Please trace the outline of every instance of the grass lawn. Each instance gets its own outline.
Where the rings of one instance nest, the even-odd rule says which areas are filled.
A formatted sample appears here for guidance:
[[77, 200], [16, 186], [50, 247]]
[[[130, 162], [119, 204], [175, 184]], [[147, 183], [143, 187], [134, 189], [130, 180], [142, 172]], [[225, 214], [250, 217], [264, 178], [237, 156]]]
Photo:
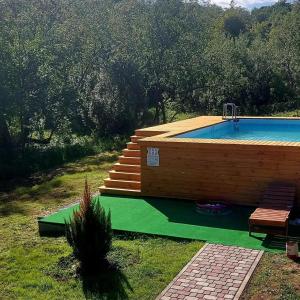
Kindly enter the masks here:
[[294, 262], [289, 259], [283, 254], [265, 253], [258, 267], [255, 271], [252, 278], [241, 299], [244, 300], [269, 300], [273, 299], [280, 300], [300, 300], [300, 263]]
[[[90, 296], [102, 299], [99, 295], [89, 294], [90, 288], [89, 282], [76, 277], [74, 270], [76, 265], [70, 256], [71, 250], [63, 237], [57, 238], [42, 238], [38, 236], [37, 217], [55, 211], [59, 208], [72, 203], [81, 195], [85, 177], [95, 192], [101, 184], [112, 164], [116, 160], [118, 153], [105, 154], [88, 157], [77, 162], [68, 164], [45, 174], [40, 174], [33, 179], [34, 184], [26, 186], [20, 186], [0, 194], [1, 205], [0, 234], [0, 299], [83, 299]], [[190, 259], [204, 243], [198, 242], [191, 242], [152, 237], [130, 236], [115, 236], [113, 243], [112, 259], [121, 267], [118, 282], [113, 286], [119, 286], [119, 290], [123, 288], [129, 299], [153, 299], [169, 282]], [[245, 294], [243, 299], [300, 299], [300, 265], [292, 262], [285, 258], [284, 254], [272, 254], [266, 253]], [[109, 299], [116, 295], [112, 292]]]
[[[67, 244], [64, 238], [41, 238], [38, 234], [36, 218], [71, 203], [81, 195], [85, 176], [95, 192], [100, 185], [112, 163], [116, 159], [117, 153], [89, 157], [75, 163], [69, 164], [42, 177], [40, 182], [33, 186], [16, 188], [11, 192], [1, 193], [0, 250], [0, 299], [84, 299], [86, 291], [85, 282], [75, 277], [74, 262], [70, 261], [71, 248]], [[113, 250], [111, 255], [121, 268], [123, 285], [130, 299], [153, 299], [169, 282], [203, 244], [199, 242], [174, 241], [169, 239], [131, 236], [129, 237], [115, 237], [113, 243]]]

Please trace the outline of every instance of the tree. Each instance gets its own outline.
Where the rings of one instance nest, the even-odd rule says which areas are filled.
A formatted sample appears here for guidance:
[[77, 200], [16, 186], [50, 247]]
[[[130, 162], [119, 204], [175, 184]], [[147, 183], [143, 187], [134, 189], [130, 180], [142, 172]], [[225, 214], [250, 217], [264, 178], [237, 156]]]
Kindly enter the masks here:
[[238, 7], [232, 6], [231, 8], [226, 11], [222, 19], [221, 20], [220, 27], [221, 25], [221, 31], [223, 31], [227, 37], [236, 38], [241, 34], [245, 33], [250, 25], [250, 16], [248, 12], [243, 9]]
[[245, 113], [257, 113], [282, 102], [298, 103], [299, 97], [299, 3], [279, 2], [271, 6], [254, 9], [251, 13], [239, 7], [232, 0], [230, 8], [226, 9], [207, 3], [203, 5], [196, 1], [170, 0], [147, 1], [133, 0], [97, 0], [93, 1], [79, 0], [30, 0], [26, 1], [2, 0], [0, 5], [0, 163], [8, 164], [14, 161], [25, 161], [29, 151], [45, 151], [54, 147], [74, 143], [82, 136], [90, 136], [94, 138], [111, 137], [132, 132], [135, 128], [167, 122], [174, 119], [177, 113], [218, 114], [224, 101], [236, 101]]
[[299, 4], [295, 4], [294, 9], [272, 27], [270, 34], [270, 45], [274, 59], [273, 64], [274, 71], [283, 79], [287, 88], [286, 92], [286, 96], [290, 98], [295, 98], [299, 94], [300, 88], [300, 78], [299, 74], [300, 68], [300, 8]]
[[231, 0], [230, 3], [229, 7], [232, 9], [234, 9], [236, 6], [236, 1], [235, 0]]
[[84, 194], [79, 206], [79, 210], [74, 212], [72, 218], [65, 223], [66, 229], [66, 237], [69, 244], [72, 247], [74, 256], [78, 259], [81, 265], [82, 271], [87, 272], [92, 272], [99, 271], [98, 268], [105, 267], [107, 263], [106, 261], [106, 257], [111, 248], [112, 243], [112, 239], [111, 216], [109, 211], [107, 214], [98, 202], [93, 201], [90, 190], [86, 179], [85, 183]]

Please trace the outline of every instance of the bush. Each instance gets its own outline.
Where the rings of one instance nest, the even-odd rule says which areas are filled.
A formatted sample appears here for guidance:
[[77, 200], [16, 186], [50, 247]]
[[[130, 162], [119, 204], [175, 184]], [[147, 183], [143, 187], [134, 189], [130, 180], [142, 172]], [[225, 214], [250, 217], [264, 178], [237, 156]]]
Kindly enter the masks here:
[[112, 240], [111, 215], [109, 211], [107, 215], [104, 210], [98, 202], [92, 201], [90, 189], [86, 180], [83, 198], [80, 203], [79, 210], [74, 212], [72, 217], [69, 222], [65, 222], [66, 226], [66, 237], [69, 244], [73, 249], [74, 256], [79, 260], [82, 270], [87, 271], [92, 271], [102, 267], [106, 264], [106, 257], [111, 248]]

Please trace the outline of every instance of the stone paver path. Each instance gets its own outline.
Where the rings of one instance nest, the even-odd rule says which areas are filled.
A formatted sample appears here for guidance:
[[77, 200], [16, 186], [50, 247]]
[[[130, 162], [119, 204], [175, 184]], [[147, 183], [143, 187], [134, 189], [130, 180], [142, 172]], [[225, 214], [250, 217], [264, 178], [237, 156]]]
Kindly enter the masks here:
[[206, 244], [201, 249], [157, 298], [157, 300], [175, 300], [179, 299], [192, 300], [204, 299], [208, 300], [235, 299], [239, 299], [246, 285], [250, 278], [262, 255], [263, 251], [249, 249], [233, 246], [229, 246], [210, 244]]

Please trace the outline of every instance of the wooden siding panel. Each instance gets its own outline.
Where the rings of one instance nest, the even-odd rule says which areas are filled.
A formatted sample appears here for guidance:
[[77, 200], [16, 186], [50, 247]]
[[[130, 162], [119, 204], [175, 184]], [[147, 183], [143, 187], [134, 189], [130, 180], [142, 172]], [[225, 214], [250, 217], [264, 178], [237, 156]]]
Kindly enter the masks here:
[[151, 142], [141, 143], [141, 171], [142, 194], [147, 196], [170, 197], [197, 200], [222, 200], [234, 203], [256, 206], [267, 186], [275, 181], [296, 183], [299, 194], [300, 188], [300, 148], [275, 145], [251, 145], [221, 144], [181, 143], [161, 142], [154, 145], [159, 148], [160, 162], [160, 167], [148, 167], [146, 163], [147, 147]]

